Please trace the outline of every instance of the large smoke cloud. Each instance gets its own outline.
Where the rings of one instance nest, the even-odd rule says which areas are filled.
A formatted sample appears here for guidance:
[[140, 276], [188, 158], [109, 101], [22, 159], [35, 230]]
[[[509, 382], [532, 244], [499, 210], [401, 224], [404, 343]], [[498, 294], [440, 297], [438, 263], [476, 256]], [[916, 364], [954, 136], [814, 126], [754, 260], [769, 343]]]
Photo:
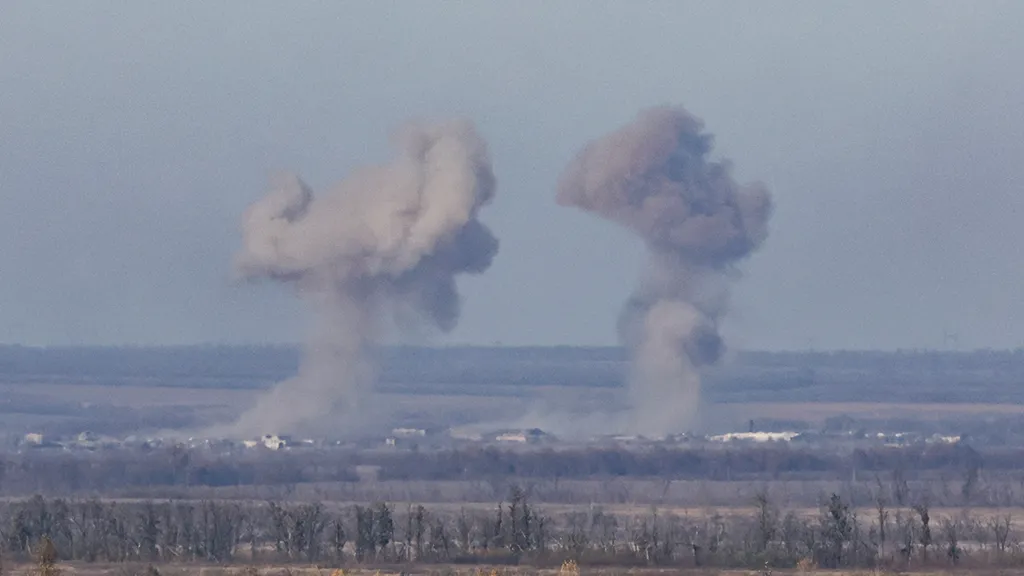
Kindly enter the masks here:
[[479, 273], [488, 268], [499, 247], [496, 238], [477, 219], [478, 210], [492, 200], [496, 184], [485, 144], [468, 121], [454, 121], [445, 123], [408, 125], [395, 135], [397, 154], [390, 164], [360, 169], [320, 197], [294, 174], [275, 177], [270, 193], [247, 209], [243, 219], [243, 245], [236, 262], [238, 273], [249, 279], [268, 278], [292, 284], [311, 309], [313, 325], [297, 376], [278, 384], [230, 428], [236, 436], [305, 430], [332, 413], [331, 431], [348, 428], [366, 414], [374, 374], [368, 354], [387, 319], [424, 324], [447, 332], [457, 324], [460, 303], [454, 276], [461, 273]]
[[631, 428], [640, 434], [658, 435], [678, 431], [687, 425], [699, 401], [700, 367], [716, 362], [725, 350], [718, 328], [727, 303], [729, 278], [735, 270], [734, 265], [757, 249], [765, 239], [772, 206], [769, 192], [762, 184], [738, 184], [731, 178], [729, 162], [709, 160], [713, 136], [703, 132], [703, 122], [682, 109], [663, 107], [642, 111], [631, 123], [588, 144], [568, 167], [558, 185], [558, 203], [589, 211], [631, 229], [643, 238], [649, 250], [649, 264], [644, 278], [627, 303], [619, 321], [619, 336], [631, 353], [630, 393], [633, 406]]

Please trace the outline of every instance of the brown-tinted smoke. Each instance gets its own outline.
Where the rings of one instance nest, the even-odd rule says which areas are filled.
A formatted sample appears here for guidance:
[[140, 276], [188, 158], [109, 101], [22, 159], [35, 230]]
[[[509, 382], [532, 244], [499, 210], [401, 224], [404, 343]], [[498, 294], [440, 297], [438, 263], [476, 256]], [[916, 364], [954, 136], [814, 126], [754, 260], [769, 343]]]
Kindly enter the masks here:
[[243, 245], [235, 264], [241, 276], [251, 279], [269, 278], [291, 284], [311, 309], [312, 327], [297, 376], [278, 384], [230, 428], [231, 435], [246, 436], [310, 429], [319, 421], [319, 429], [337, 432], [349, 429], [366, 416], [367, 400], [372, 396], [373, 366], [368, 350], [379, 340], [385, 320], [414, 321], [446, 331], [456, 326], [460, 305], [455, 276], [464, 273], [478, 274], [489, 268], [499, 242], [477, 218], [479, 210], [492, 200], [496, 186], [486, 145], [469, 121], [455, 121], [432, 124], [409, 124], [395, 135], [397, 153], [390, 164], [361, 168], [324, 194], [316, 196], [298, 176], [284, 175], [274, 179], [270, 192], [246, 211], [243, 220]]
[[641, 111], [633, 122], [588, 144], [571, 163], [560, 180], [557, 196], [559, 204], [579, 208], [617, 223], [637, 233], [647, 245], [650, 260], [644, 276], [624, 308], [619, 323], [620, 338], [631, 354], [630, 395], [632, 406], [631, 428], [638, 434], [659, 435], [685, 430], [696, 410], [700, 389], [700, 367], [716, 362], [725, 351], [718, 326], [726, 307], [729, 281], [737, 263], [757, 249], [765, 239], [773, 202], [766, 187], [758, 183], [738, 184], [731, 176], [729, 162], [709, 160], [713, 137], [703, 131], [703, 122], [680, 108], [660, 107]]

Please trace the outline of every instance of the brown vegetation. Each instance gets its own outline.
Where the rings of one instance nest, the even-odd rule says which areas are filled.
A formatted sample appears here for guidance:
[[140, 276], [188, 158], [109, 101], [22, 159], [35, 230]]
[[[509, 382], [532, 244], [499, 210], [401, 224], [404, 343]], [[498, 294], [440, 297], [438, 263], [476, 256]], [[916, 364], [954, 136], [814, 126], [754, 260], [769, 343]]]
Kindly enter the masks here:
[[778, 508], [767, 493], [757, 494], [746, 514], [725, 515], [710, 509], [699, 515], [680, 515], [652, 508], [642, 514], [616, 515], [596, 506], [552, 513], [531, 503], [526, 491], [513, 486], [505, 500], [488, 509], [432, 510], [421, 506], [384, 504], [342, 506], [317, 503], [288, 504], [275, 502], [113, 502], [33, 498], [0, 506], [0, 547], [5, 558], [23, 562], [34, 560], [40, 576], [56, 576], [58, 560], [90, 564], [116, 563], [133, 566], [179, 564], [314, 565], [324, 567], [435, 565], [525, 565], [556, 568], [566, 562], [583, 567], [658, 567], [684, 569], [905, 569], [1010, 567], [1024, 565], [1024, 551], [1010, 514], [975, 514], [967, 509], [938, 515], [924, 501], [908, 506], [890, 505], [888, 490], [879, 490], [874, 511], [853, 508], [841, 495], [831, 494], [812, 515]]

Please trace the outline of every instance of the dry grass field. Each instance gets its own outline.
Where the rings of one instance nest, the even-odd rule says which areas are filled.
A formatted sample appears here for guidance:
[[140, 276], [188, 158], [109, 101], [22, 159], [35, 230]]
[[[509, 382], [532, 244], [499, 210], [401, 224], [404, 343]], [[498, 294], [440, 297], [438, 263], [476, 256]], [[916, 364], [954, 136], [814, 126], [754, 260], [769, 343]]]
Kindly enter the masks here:
[[[74, 413], [74, 406], [101, 406], [132, 410], [182, 410], [192, 414], [197, 421], [209, 423], [228, 420], [253, 403], [260, 390], [210, 387], [156, 387], [146, 384], [121, 384], [114, 386], [85, 382], [72, 384], [39, 384], [0, 383], [0, 398], [15, 398], [31, 406], [4, 415], [3, 427], [9, 430], [24, 429], [77, 417]], [[702, 427], [713, 433], [742, 430], [750, 420], [772, 419], [805, 422], [813, 426], [837, 416], [871, 420], [912, 419], [924, 422], [965, 418], [1024, 415], [1024, 406], [1016, 404], [958, 403], [802, 402], [728, 402], [708, 405], [702, 412]], [[473, 422], [485, 415], [502, 414], [508, 422], [540, 406], [550, 409], [564, 408], [579, 412], [607, 409], [620, 404], [621, 393], [614, 390], [597, 390], [566, 386], [534, 386], [526, 393], [509, 386], [486, 386], [487, 394], [415, 394], [381, 393], [380, 401], [397, 413], [411, 415], [424, 421]], [[61, 414], [45, 408], [50, 405], [63, 407], [70, 413]]]
[[[120, 385], [112, 386], [88, 383], [64, 384], [40, 384], [0, 383], [0, 398], [17, 396], [22, 403], [28, 402], [31, 406], [16, 413], [19, 428], [58, 420], [67, 416], [50, 413], [44, 408], [51, 405], [106, 406], [136, 410], [182, 408], [195, 413], [201, 422], [227, 421], [254, 403], [261, 390], [208, 387], [157, 387], [145, 385]], [[417, 394], [385, 394], [380, 394], [381, 402], [400, 412], [414, 412], [444, 420], [454, 414], [473, 414], [516, 413], [526, 411], [533, 401], [529, 398], [499, 395]]]
[[[217, 444], [182, 453], [179, 446], [128, 454], [81, 443], [69, 451], [26, 449], [25, 432], [68, 437], [85, 430], [122, 437], [139, 430], [193, 430], [230, 419], [252, 404], [261, 390], [248, 387], [248, 359], [205, 373], [219, 352], [192, 366], [186, 356], [156, 363], [153, 375], [119, 356], [81, 378], [70, 363], [48, 383], [10, 378], [0, 383], [0, 432], [7, 432], [11, 451], [4, 492], [22, 499], [35, 492], [111, 521], [95, 526], [134, 527], [117, 540], [130, 545], [90, 556], [59, 531], [63, 562], [44, 572], [28, 561], [48, 518], [29, 502], [0, 502], [10, 516], [0, 523], [0, 546], [6, 553], [0, 575], [81, 576], [338, 576], [358, 574], [437, 575], [717, 574], [762, 576], [765, 558], [786, 558], [778, 566], [804, 566], [805, 570], [771, 570], [778, 574], [878, 574], [867, 566], [893, 565], [901, 535], [927, 541], [921, 553], [907, 547], [901, 565], [924, 574], [1024, 574], [1024, 476], [1016, 462], [1024, 433], [1024, 394], [1013, 394], [1015, 373], [987, 370], [990, 359], [958, 356], [925, 371], [902, 356], [856, 359], [867, 368], [852, 373], [832, 358], [775, 359], [709, 387], [699, 431], [712, 433], [754, 430], [816, 430], [792, 444], [749, 445], [694, 441], [681, 448], [617, 442], [559, 442], [555, 451], [501, 444], [508, 449], [434, 451], [460, 445], [439, 434], [384, 445], [393, 425], [439, 429], [484, 421], [483, 428], [546, 426], [545, 414], [589, 414], [587, 434], [617, 434], [607, 415], [622, 406], [623, 389], [607, 385], [615, 370], [598, 373], [531, 366], [530, 351], [482, 368], [471, 353], [446, 371], [422, 372], [414, 361], [380, 387], [377, 399], [388, 406], [378, 430], [362, 429], [361, 452], [299, 449], [276, 453], [225, 451]], [[301, 555], [310, 509], [345, 529], [361, 551]], [[527, 495], [541, 525], [532, 541], [510, 524], [512, 493]], [[167, 510], [158, 554], [143, 549], [146, 510]], [[426, 553], [397, 542], [399, 532], [408, 539], [417, 506], [420, 531], [445, 542]], [[340, 562], [416, 559], [424, 564], [356, 565], [340, 570], [301, 564], [315, 557]], [[185, 526], [201, 526], [207, 536], [229, 534], [229, 525], [249, 534], [247, 555], [235, 533], [218, 540], [177, 540]], [[388, 518], [391, 547], [377, 549], [366, 527], [382, 531], [379, 513]], [[906, 432], [920, 453], [909, 451], [875, 432]], [[530, 567], [445, 564], [466, 559], [483, 562], [531, 562]], [[77, 544], [103, 530], [66, 520], [62, 526], [78, 526]], [[760, 544], [754, 529], [769, 517], [776, 533]], [[460, 525], [475, 537], [448, 550]], [[899, 509], [887, 506], [888, 520], [873, 507], [877, 500], [902, 503]], [[815, 566], [863, 566], [863, 571], [822, 571]], [[890, 532], [873, 548], [875, 524]], [[696, 566], [744, 566], [750, 570], [692, 569]], [[585, 563], [583, 568], [561, 565], [569, 556]], [[15, 524], [33, 538], [14, 540]], [[993, 549], [993, 536], [1005, 527], [1000, 546]], [[971, 442], [949, 442], [946, 434], [968, 438]], [[138, 560], [162, 558], [155, 567]], [[822, 544], [834, 536], [839, 548]], [[218, 557], [231, 565], [207, 564]]]
[[801, 420], [813, 423], [819, 423], [830, 417], [845, 415], [855, 418], [874, 419], [905, 418], [925, 421], [969, 416], [974, 417], [986, 415], [1024, 415], [1024, 406], [1015, 404], [968, 403], [884, 403], [862, 402], [753, 402], [751, 403], [720, 403], [709, 407], [713, 417], [729, 415], [736, 419], [751, 418], [771, 418], [793, 420]]
[[[518, 566], [412, 565], [390, 565], [378, 567], [349, 567], [342, 569], [312, 566], [229, 566], [182, 564], [60, 564], [56, 567], [60, 576], [666, 576], [670, 575], [691, 576], [762, 576], [766, 574], [804, 576], [877, 576], [881, 574], [913, 574], [921, 576], [949, 576], [969, 574], [973, 576], [1007, 576], [1024, 574], [1024, 569], [986, 569], [966, 568], [939, 570], [933, 568], [907, 571], [859, 570], [820, 570], [816, 569], [792, 570], [723, 570], [711, 568], [673, 568], [643, 567], [639, 568], [577, 567], [567, 562], [560, 565], [538, 567]], [[11, 576], [40, 576], [39, 568], [31, 563], [7, 567], [4, 573]]]

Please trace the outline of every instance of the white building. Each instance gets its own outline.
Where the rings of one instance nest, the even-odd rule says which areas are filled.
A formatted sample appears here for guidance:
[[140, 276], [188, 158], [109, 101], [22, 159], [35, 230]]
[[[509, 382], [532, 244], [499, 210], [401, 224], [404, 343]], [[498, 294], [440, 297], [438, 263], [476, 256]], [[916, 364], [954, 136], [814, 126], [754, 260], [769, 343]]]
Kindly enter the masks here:
[[392, 435], [395, 437], [424, 437], [426, 434], [426, 430], [422, 429], [406, 428], [396, 428], [392, 430]]
[[286, 441], [282, 439], [277, 435], [271, 434], [267, 434], [262, 437], [261, 441], [263, 445], [267, 448], [271, 450], [278, 450], [286, 446]]
[[739, 441], [756, 442], [764, 442], [777, 441], [788, 442], [800, 434], [796, 432], [735, 432], [726, 434], [709, 437], [709, 440], [719, 442]]

